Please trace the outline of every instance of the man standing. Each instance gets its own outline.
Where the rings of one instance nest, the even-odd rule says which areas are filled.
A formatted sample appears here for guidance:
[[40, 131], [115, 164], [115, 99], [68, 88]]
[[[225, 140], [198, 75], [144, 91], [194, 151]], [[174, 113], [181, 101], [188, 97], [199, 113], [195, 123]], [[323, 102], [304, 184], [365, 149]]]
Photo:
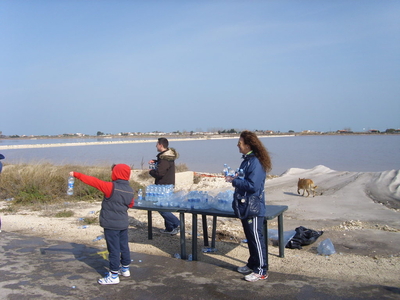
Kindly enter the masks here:
[[[179, 156], [179, 155], [174, 148], [168, 148], [169, 144], [168, 140], [162, 137], [158, 139], [156, 146], [157, 150], [159, 153], [156, 160], [150, 160], [149, 164], [153, 163], [156, 165], [155, 169], [150, 170], [149, 173], [151, 176], [155, 178], [155, 184], [164, 185], [175, 185], [175, 161]], [[178, 233], [179, 231], [180, 222], [178, 218], [170, 212], [159, 212], [164, 219], [166, 228], [159, 231], [162, 233], [174, 235]]]

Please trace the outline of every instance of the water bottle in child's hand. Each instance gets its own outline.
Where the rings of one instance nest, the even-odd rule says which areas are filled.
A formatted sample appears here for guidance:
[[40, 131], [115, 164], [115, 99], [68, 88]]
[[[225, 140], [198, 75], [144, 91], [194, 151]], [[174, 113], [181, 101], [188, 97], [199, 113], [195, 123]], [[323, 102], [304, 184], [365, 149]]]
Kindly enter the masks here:
[[68, 183], [67, 194], [70, 196], [72, 196], [74, 192], [74, 177], [72, 176], [71, 175], [68, 179]]

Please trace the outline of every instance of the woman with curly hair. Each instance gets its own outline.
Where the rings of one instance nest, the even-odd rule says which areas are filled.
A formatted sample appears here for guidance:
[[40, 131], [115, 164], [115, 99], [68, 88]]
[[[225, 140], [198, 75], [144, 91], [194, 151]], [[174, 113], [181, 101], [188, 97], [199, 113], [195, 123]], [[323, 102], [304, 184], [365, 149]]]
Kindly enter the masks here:
[[265, 203], [264, 186], [266, 177], [266, 173], [272, 169], [271, 159], [267, 150], [259, 139], [256, 134], [250, 131], [242, 131], [238, 144], [239, 152], [243, 154], [243, 161], [239, 168], [243, 170], [244, 176], [226, 177], [226, 182], [231, 182], [233, 187], [235, 187], [234, 201], [238, 201], [247, 197], [255, 196], [260, 202], [260, 210], [257, 216], [246, 217], [241, 220], [245, 235], [248, 242], [248, 246], [250, 255], [247, 264], [242, 267], [238, 267], [237, 271], [243, 274], [247, 274], [244, 279], [251, 282], [260, 280], [267, 279], [268, 275], [268, 267], [266, 257], [266, 250], [263, 232], [263, 228], [265, 212]]

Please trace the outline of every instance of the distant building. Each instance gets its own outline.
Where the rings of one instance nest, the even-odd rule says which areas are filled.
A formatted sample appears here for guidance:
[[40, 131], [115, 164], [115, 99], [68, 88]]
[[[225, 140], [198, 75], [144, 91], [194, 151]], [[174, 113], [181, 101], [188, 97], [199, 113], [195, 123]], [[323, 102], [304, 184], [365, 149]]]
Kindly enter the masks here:
[[353, 131], [349, 130], [338, 130], [337, 133], [341, 133], [344, 134], [349, 133], [353, 133]]

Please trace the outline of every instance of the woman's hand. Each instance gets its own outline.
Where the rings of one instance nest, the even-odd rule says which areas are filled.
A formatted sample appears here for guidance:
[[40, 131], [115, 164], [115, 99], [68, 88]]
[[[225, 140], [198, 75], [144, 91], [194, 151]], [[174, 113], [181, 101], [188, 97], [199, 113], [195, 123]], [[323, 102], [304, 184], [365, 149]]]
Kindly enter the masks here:
[[231, 183], [233, 180], [234, 179], [237, 177], [227, 176], [225, 176], [225, 181]]

